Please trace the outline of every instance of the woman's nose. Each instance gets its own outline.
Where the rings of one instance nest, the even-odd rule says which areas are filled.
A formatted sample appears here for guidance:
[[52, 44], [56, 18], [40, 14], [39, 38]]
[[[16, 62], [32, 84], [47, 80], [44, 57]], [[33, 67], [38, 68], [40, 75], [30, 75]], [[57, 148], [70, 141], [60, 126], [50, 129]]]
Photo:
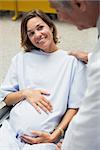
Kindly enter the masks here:
[[35, 35], [36, 37], [40, 37], [41, 36], [41, 32], [37, 31], [36, 30]]

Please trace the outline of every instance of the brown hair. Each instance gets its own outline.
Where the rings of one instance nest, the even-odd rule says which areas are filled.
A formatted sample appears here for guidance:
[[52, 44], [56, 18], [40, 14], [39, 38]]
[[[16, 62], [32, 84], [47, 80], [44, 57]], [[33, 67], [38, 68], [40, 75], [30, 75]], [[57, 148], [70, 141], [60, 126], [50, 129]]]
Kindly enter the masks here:
[[25, 51], [28, 52], [33, 51], [31, 50], [35, 49], [39, 50], [39, 48], [38, 48], [33, 45], [28, 37], [27, 32], [27, 23], [29, 19], [30, 21], [30, 19], [38, 16], [39, 17], [51, 28], [52, 26], [53, 30], [53, 33], [52, 31], [53, 35], [53, 38], [55, 43], [59, 42], [58, 41], [57, 35], [57, 31], [56, 27], [51, 19], [43, 12], [39, 10], [33, 10], [29, 12], [23, 17], [21, 24], [21, 44]]

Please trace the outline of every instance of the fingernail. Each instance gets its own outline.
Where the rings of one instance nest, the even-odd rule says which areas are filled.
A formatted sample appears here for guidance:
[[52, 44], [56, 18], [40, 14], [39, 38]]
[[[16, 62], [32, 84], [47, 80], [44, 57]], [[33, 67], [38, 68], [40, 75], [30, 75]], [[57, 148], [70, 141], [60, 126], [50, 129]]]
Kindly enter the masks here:
[[40, 113], [42, 112], [38, 111], [39, 114], [42, 114]]
[[49, 93], [43, 93], [43, 95], [49, 96], [51, 94]]
[[49, 114], [49, 111], [46, 111], [47, 114]]
[[51, 109], [50, 111], [52, 114], [53, 110], [53, 109]]

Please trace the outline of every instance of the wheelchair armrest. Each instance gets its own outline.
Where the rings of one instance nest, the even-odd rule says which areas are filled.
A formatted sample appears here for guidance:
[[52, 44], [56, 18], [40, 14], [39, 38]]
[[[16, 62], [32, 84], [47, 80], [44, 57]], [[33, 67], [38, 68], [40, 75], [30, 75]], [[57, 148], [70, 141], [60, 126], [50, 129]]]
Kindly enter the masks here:
[[12, 106], [8, 107], [10, 106], [4, 106], [3, 107], [2, 102], [0, 102], [0, 107], [1, 105], [0, 110], [0, 127], [3, 121], [4, 120], [9, 117], [10, 109], [11, 111]]

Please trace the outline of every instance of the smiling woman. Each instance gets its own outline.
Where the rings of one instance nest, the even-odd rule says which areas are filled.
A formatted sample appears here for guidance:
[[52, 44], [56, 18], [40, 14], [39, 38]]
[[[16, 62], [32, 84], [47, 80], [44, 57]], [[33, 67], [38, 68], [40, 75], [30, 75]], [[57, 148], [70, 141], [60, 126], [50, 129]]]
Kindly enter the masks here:
[[67, 55], [65, 51], [59, 49], [56, 44], [58, 39], [57, 38], [57, 33], [56, 28], [53, 22], [41, 11], [33, 10], [26, 15], [22, 20], [21, 27], [21, 43], [24, 48], [24, 51], [19, 53], [13, 58], [12, 63], [9, 70], [4, 82], [1, 86], [0, 97], [0, 101], [4, 101], [8, 105], [12, 105], [16, 104], [12, 109], [10, 113], [10, 119], [5, 121], [0, 129], [0, 148], [2, 149], [6, 148], [10, 150], [12, 149], [23, 150], [27, 149], [38, 150], [56, 150], [56, 142], [59, 141], [74, 115], [76, 114], [80, 106], [81, 102], [80, 100], [84, 93], [86, 84], [85, 71], [85, 65], [72, 56]]
[[[57, 35], [57, 31], [55, 26], [51, 19], [45, 14], [39, 10], [39, 11], [38, 10], [34, 11], [33, 11], [29, 13], [24, 17], [26, 18], [23, 18], [21, 25], [21, 37], [22, 41], [21, 43], [22, 45], [25, 49], [25, 51], [30, 51], [34, 49], [32, 48], [39, 49], [39, 47], [38, 47], [39, 45], [34, 45], [37, 44], [32, 42], [33, 36], [35, 40], [36, 38], [37, 33], [41, 34], [42, 38], [44, 34], [46, 36], [48, 37], [47, 38], [51, 39], [50, 38], [51, 35], [52, 39], [51, 37], [52, 41], [50, 40], [52, 43], [53, 47], [56, 47], [56, 44], [58, 40]], [[50, 35], [48, 36], [46, 35]], [[48, 33], [45, 33], [46, 32]]]
[[56, 50], [57, 49], [57, 45], [56, 47], [55, 43], [53, 39], [53, 36], [52, 31], [53, 33], [53, 28], [50, 28], [40, 17], [36, 17], [31, 19], [27, 22], [27, 31], [29, 39], [34, 46], [40, 48], [41, 50], [42, 48], [44, 52], [51, 52]]

